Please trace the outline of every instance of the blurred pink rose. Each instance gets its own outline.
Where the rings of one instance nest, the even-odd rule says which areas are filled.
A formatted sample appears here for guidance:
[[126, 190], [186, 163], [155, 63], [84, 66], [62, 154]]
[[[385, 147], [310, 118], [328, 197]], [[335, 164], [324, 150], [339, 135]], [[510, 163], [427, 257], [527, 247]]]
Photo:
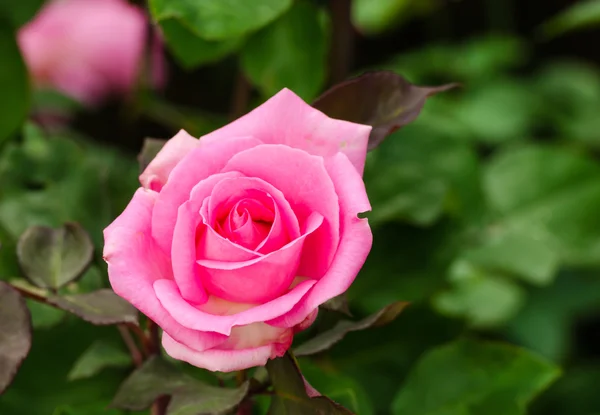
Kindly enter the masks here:
[[232, 371], [265, 364], [268, 359], [280, 356], [290, 347], [294, 333], [312, 324], [322, 303], [344, 292], [353, 281], [370, 251], [372, 236], [367, 220], [358, 218], [359, 213], [371, 210], [362, 177], [371, 127], [332, 119], [311, 107], [289, 90], [283, 90], [270, 100], [242, 118], [198, 140], [181, 131], [166, 144], [140, 177], [142, 185], [126, 209], [105, 231], [104, 255], [113, 289], [163, 328], [163, 347], [173, 357], [213, 371]]
[[[35, 84], [41, 88], [53, 88], [85, 104], [92, 105], [97, 104], [109, 95], [125, 95], [133, 89], [142, 71], [148, 26], [147, 19], [141, 9], [129, 4], [124, 0], [54, 0], [46, 4], [34, 19], [22, 27], [18, 34], [18, 41], [25, 60]], [[152, 84], [158, 88], [164, 83], [165, 73], [165, 65], [161, 47], [157, 40], [157, 45], [152, 52]]]

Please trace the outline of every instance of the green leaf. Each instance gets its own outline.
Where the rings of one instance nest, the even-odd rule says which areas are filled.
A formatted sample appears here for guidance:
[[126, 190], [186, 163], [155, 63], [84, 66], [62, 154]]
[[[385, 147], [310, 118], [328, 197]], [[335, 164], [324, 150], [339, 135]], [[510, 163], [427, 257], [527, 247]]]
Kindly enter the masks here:
[[19, 262], [25, 275], [31, 282], [39, 287], [57, 289], [67, 284], [82, 275], [93, 259], [93, 246], [89, 236], [82, 227], [74, 223], [68, 223], [58, 229], [42, 226], [32, 226], [18, 239], [17, 252]]
[[295, 359], [288, 352], [284, 356], [273, 360], [269, 360], [266, 366], [274, 389], [274, 393], [268, 413], [270, 415], [277, 415], [281, 414], [298, 415], [320, 414], [327, 415], [351, 415], [351, 412], [327, 398], [323, 396], [313, 397], [309, 397], [306, 391], [305, 384]]
[[28, 354], [31, 347], [31, 317], [24, 300], [19, 293], [8, 284], [4, 282], [0, 281], [0, 388], [0, 394], [9, 386], [16, 374], [21, 364]]
[[142, 148], [138, 156], [138, 161], [140, 168], [140, 173], [142, 173], [150, 163], [156, 156], [164, 146], [168, 140], [152, 138], [145, 138]]
[[543, 241], [526, 234], [513, 233], [503, 235], [498, 238], [492, 238], [480, 247], [465, 252], [464, 258], [477, 265], [496, 271], [505, 272], [520, 277], [529, 282], [536, 285], [546, 285], [551, 283], [558, 270], [560, 260], [554, 248]]
[[251, 2], [244, 0], [150, 0], [149, 5], [153, 18], [159, 22], [169, 19], [176, 19], [198, 36], [204, 39], [213, 41], [236, 38], [261, 28], [274, 20], [291, 6], [292, 0], [255, 0]]
[[236, 51], [240, 46], [242, 42], [243, 38], [233, 38], [220, 41], [214, 41], [206, 40], [198, 36], [177, 20], [169, 19], [161, 22], [161, 26], [167, 45], [180, 64], [187, 69], [192, 69], [204, 64], [217, 61]]
[[356, 0], [352, 2], [352, 20], [357, 27], [369, 34], [375, 34], [389, 29], [393, 27], [398, 23], [415, 15], [425, 13], [434, 9], [435, 2], [431, 0]]
[[532, 145], [501, 153], [492, 160], [484, 173], [484, 187], [491, 210], [497, 217], [491, 228], [497, 235], [508, 234], [528, 235], [557, 252], [562, 264], [585, 265], [598, 264], [600, 256], [600, 217], [596, 214], [600, 209], [600, 166], [591, 159], [566, 149]]
[[342, 340], [347, 333], [355, 331], [359, 331], [374, 327], [382, 326], [394, 320], [404, 309], [409, 304], [405, 302], [396, 302], [385, 307], [378, 312], [357, 322], [345, 320], [338, 322], [336, 326], [329, 330], [319, 334], [296, 348], [293, 352], [298, 356], [304, 356], [319, 353], [328, 349], [338, 342]]
[[27, 300], [27, 305], [31, 314], [33, 329], [48, 329], [54, 327], [62, 321], [66, 315], [64, 311], [43, 303], [32, 300]]
[[541, 26], [541, 31], [547, 38], [552, 38], [570, 31], [583, 29], [600, 25], [600, 1], [596, 0], [587, 0], [578, 2], [565, 10]]
[[45, 0], [24, 0], [17, 2], [4, 2], [0, 3], [0, 16], [7, 17], [12, 24], [12, 27], [16, 29], [20, 27], [33, 18], [36, 13], [42, 6]]
[[433, 297], [432, 301], [437, 310], [444, 314], [454, 317], [465, 317], [473, 327], [488, 327], [500, 325], [516, 315], [523, 305], [525, 297], [525, 292], [519, 285], [488, 270], [474, 265], [467, 261], [459, 259], [451, 266], [449, 280], [452, 285], [451, 289], [442, 292]]
[[0, 19], [0, 56], [2, 56], [2, 65], [0, 65], [0, 89], [2, 93], [0, 96], [0, 143], [17, 131], [25, 119], [29, 109], [30, 101], [29, 97], [30, 89], [27, 71], [16, 42], [15, 34], [11, 28]]
[[347, 294], [343, 293], [327, 301], [320, 306], [325, 309], [342, 313], [352, 317], [349, 307], [348, 303]]
[[493, 145], [509, 141], [522, 140], [531, 133], [537, 119], [537, 111], [541, 104], [539, 97], [535, 94], [527, 84], [510, 79], [497, 79], [492, 83], [487, 83], [477, 87], [472, 87], [466, 90], [460, 101], [454, 103], [451, 113], [456, 122], [461, 123], [463, 127], [467, 129], [469, 136], [476, 140]]
[[299, 363], [302, 368], [303, 375], [316, 390], [357, 414], [364, 415], [374, 415], [373, 405], [370, 398], [362, 386], [353, 378], [332, 368], [328, 367], [327, 362], [320, 366], [316, 364], [309, 358], [300, 358]]
[[138, 325], [138, 316], [137, 311], [133, 306], [123, 299], [115, 294], [111, 289], [103, 289], [92, 292], [83, 294], [60, 296], [55, 295], [48, 298], [48, 302], [64, 310], [72, 313], [90, 323], [97, 325], [128, 324]]
[[92, 377], [107, 367], [129, 367], [132, 363], [130, 355], [121, 349], [113, 345], [102, 340], [98, 340], [91, 345], [77, 360], [67, 376], [69, 380], [74, 380]]
[[376, 148], [388, 135], [415, 120], [419, 114], [429, 96], [454, 88], [456, 84], [450, 84], [437, 87], [420, 87], [413, 85], [401, 76], [393, 72], [387, 71], [377, 71], [368, 73], [337, 85], [328, 90], [312, 104], [315, 108], [334, 118], [373, 126], [369, 141], [369, 150]]
[[241, 53], [241, 63], [243, 71], [265, 96], [273, 95], [283, 88], [288, 87], [306, 100], [311, 100], [319, 93], [325, 81], [328, 46], [328, 29], [329, 25], [324, 23], [322, 11], [316, 6], [304, 0], [296, 2], [292, 8], [276, 21], [249, 38]]
[[483, 204], [480, 181], [479, 163], [473, 149], [463, 141], [450, 139], [445, 135], [435, 133], [425, 126], [415, 123], [392, 135], [389, 140], [384, 141], [379, 149], [368, 154], [364, 178], [373, 209], [368, 215], [371, 225], [375, 227], [389, 221], [402, 221], [422, 226], [430, 226], [445, 213], [471, 219], [477, 216]]
[[393, 414], [430, 415], [524, 415], [527, 403], [554, 381], [561, 372], [556, 366], [525, 350], [507, 344], [469, 340], [460, 340], [427, 352], [418, 362], [394, 401]]
[[571, 334], [577, 332], [577, 324], [581, 322], [581, 316], [595, 315], [600, 301], [600, 280], [595, 270], [590, 272], [568, 270], [561, 272], [555, 282], [549, 286], [532, 289], [528, 297], [528, 301], [516, 317], [509, 322], [506, 332], [510, 338], [527, 348], [537, 352], [554, 361], [562, 361], [572, 358], [570, 352], [576, 345], [577, 337]]
[[179, 371], [175, 367], [161, 359], [156, 357], [148, 360], [139, 368], [134, 371], [122, 384], [113, 400], [111, 406], [124, 409], [135, 410], [141, 410], [149, 407], [156, 398], [167, 395], [172, 396], [166, 415], [178, 415], [215, 414], [228, 411], [236, 407], [246, 395], [248, 390], [248, 382], [236, 389], [221, 388], [207, 385]]

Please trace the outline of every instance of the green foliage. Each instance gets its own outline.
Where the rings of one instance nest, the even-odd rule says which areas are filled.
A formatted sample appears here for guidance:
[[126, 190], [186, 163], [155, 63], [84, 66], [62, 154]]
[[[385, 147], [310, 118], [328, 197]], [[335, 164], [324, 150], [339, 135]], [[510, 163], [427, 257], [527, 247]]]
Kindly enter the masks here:
[[4, 22], [4, 17], [0, 12], [0, 56], [2, 56], [2, 64], [0, 67], [0, 90], [3, 91], [0, 97], [0, 144], [17, 131], [24, 120], [29, 109], [30, 98], [29, 95], [29, 82], [26, 68], [17, 45], [14, 30]]
[[302, 356], [310, 355], [322, 352], [328, 349], [338, 342], [342, 340], [345, 335], [350, 332], [364, 330], [371, 327], [375, 327], [387, 324], [395, 319], [403, 310], [408, 303], [396, 302], [385, 307], [376, 313], [360, 321], [356, 322], [345, 320], [339, 321], [333, 329], [321, 333], [295, 349], [295, 355]]
[[600, 23], [600, 1], [596, 0], [585, 0], [571, 6], [544, 24], [541, 28], [542, 33], [546, 36], [553, 37], [563, 34], [569, 31], [598, 26]]
[[179, 371], [168, 363], [158, 358], [153, 358], [146, 361], [143, 366], [139, 368], [130, 375], [120, 387], [111, 405], [118, 408], [137, 410], [148, 408], [157, 397], [164, 395], [172, 395], [166, 415], [218, 414], [231, 409], [238, 405], [245, 396], [248, 390], [248, 384], [244, 383], [238, 389], [219, 388], [207, 385]]
[[319, 413], [331, 415], [351, 415], [351, 412], [324, 396], [310, 397], [307, 393], [304, 380], [301, 374], [296, 361], [294, 357], [288, 353], [282, 357], [269, 361], [266, 366], [273, 386], [274, 394], [268, 412], [269, 415], [275, 415], [283, 413], [293, 415], [300, 415], [314, 413]]
[[558, 377], [559, 371], [555, 366], [524, 350], [507, 345], [466, 340], [461, 340], [430, 351], [422, 357], [408, 378], [394, 402], [393, 414], [402, 414], [409, 413], [417, 415], [436, 414], [459, 415], [495, 414], [510, 415], [525, 415], [525, 404]]
[[288, 87], [306, 100], [312, 100], [321, 90], [325, 80], [329, 38], [327, 16], [317, 7], [313, 5], [308, 1], [304, 0], [295, 3], [293, 7], [280, 18], [270, 25], [250, 37], [243, 49], [241, 55], [241, 64], [244, 72], [266, 97], [273, 95], [283, 88]]
[[27, 278], [39, 287], [57, 289], [80, 277], [92, 260], [93, 252], [93, 246], [87, 233], [78, 224], [69, 223], [58, 229], [39, 226], [29, 227], [26, 232], [21, 235], [17, 247], [17, 253], [22, 270]]
[[150, 0], [150, 10], [155, 20], [159, 22], [170, 19], [178, 20], [196, 35], [206, 40], [213, 41], [235, 38], [261, 28], [272, 21], [288, 9], [292, 5], [292, 0], [257, 0], [250, 2], [242, 0], [224, 0], [216, 2], [211, 0]]
[[49, 303], [74, 314], [86, 321], [96, 325], [129, 324], [138, 325], [138, 317], [137, 310], [130, 304], [117, 295], [110, 289], [103, 289], [82, 294], [58, 296], [51, 296], [47, 299]]
[[234, 52], [241, 45], [241, 38], [232, 38], [219, 41], [214, 41], [206, 40], [198, 36], [177, 20], [171, 19], [161, 22], [161, 27], [165, 37], [168, 47], [184, 68], [190, 69], [200, 65], [217, 61]]
[[75, 380], [87, 378], [94, 376], [104, 369], [110, 367], [128, 367], [132, 364], [130, 356], [120, 348], [101, 340], [95, 342], [80, 356], [71, 369], [68, 375], [68, 380]]
[[0, 338], [0, 394], [4, 391], [12, 381], [20, 365], [27, 355], [31, 346], [31, 318], [24, 300], [17, 291], [4, 282], [0, 282], [0, 330], [3, 334]]
[[435, 7], [435, 0], [355, 0], [352, 4], [352, 14], [353, 22], [361, 29], [370, 34], [375, 34], [393, 28], [399, 23], [404, 21], [413, 16], [429, 12]]

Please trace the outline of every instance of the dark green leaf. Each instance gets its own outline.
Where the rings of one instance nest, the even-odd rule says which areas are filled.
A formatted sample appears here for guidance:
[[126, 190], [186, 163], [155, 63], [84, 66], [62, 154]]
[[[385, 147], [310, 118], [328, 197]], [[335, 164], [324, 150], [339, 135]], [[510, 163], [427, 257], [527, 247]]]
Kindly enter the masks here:
[[585, 0], [576, 3], [565, 10], [544, 24], [541, 28], [542, 33], [546, 36], [550, 38], [557, 36], [569, 31], [592, 27], [600, 25], [600, 1], [596, 0]]
[[0, 15], [0, 56], [2, 56], [2, 63], [0, 66], [0, 89], [2, 93], [0, 96], [0, 143], [17, 131], [25, 119], [27, 114], [30, 103], [29, 94], [29, 84], [27, 71], [16, 42], [15, 33], [4, 21]]
[[370, 222], [374, 227], [390, 221], [399, 221], [411, 223], [421, 227], [430, 226], [444, 213], [471, 219], [478, 216], [484, 203], [481, 190], [479, 164], [475, 152], [462, 140], [451, 139], [445, 134], [436, 133], [422, 123], [415, 123], [394, 134], [376, 151], [369, 153], [364, 174], [364, 178], [373, 209], [368, 215]]
[[31, 321], [30, 314], [26, 306], [25, 301], [17, 291], [4, 282], [0, 281], [0, 394], [9, 386], [17, 372], [21, 364], [28, 354], [31, 347]]
[[100, 340], [95, 342], [80, 356], [71, 369], [68, 375], [68, 380], [74, 380], [88, 378], [95, 375], [105, 368], [110, 367], [127, 367], [132, 364], [131, 355], [109, 343]]
[[450, 84], [437, 87], [420, 87], [413, 85], [401, 76], [393, 72], [387, 71], [377, 71], [368, 73], [337, 85], [327, 91], [314, 102], [313, 106], [330, 117], [373, 126], [369, 142], [369, 149], [371, 150], [378, 146], [389, 134], [415, 120], [423, 107], [427, 98], [434, 94], [454, 88], [457, 84]]
[[201, 65], [219, 60], [232, 53], [242, 44], [242, 38], [233, 38], [220, 41], [211, 41], [203, 39], [188, 29], [178, 21], [173, 19], [162, 21], [161, 25], [166, 41], [167, 45], [173, 54], [182, 65], [188, 69], [192, 69]]
[[531, 145], [511, 151], [503, 152], [493, 159], [484, 173], [484, 187], [492, 212], [498, 217], [490, 229], [497, 235], [529, 235], [537, 240], [537, 243], [557, 252], [561, 263], [582, 265], [598, 264], [600, 256], [600, 217], [596, 214], [600, 209], [600, 166], [589, 158], [565, 149]]
[[269, 415], [278, 415], [282, 414], [295, 415], [310, 415], [314, 414], [327, 415], [352, 415], [351, 412], [327, 398], [323, 396], [310, 398], [307, 394], [304, 381], [294, 357], [287, 353], [282, 357], [270, 361], [266, 365], [275, 393], [272, 398], [271, 405], [268, 412]]
[[353, 322], [348, 320], [342, 320], [332, 329], [319, 334], [315, 337], [309, 340], [295, 349], [294, 353], [299, 356], [304, 356], [318, 353], [328, 349], [341, 340], [348, 333], [354, 331], [358, 331], [387, 324], [395, 319], [404, 309], [409, 304], [405, 302], [396, 302], [385, 307], [378, 312], [357, 322]]
[[244, 0], [221, 0], [217, 2], [213, 0], [150, 0], [149, 4], [153, 18], [159, 22], [169, 19], [176, 19], [201, 38], [214, 41], [235, 38], [256, 30], [268, 24], [288, 9], [292, 5], [292, 0], [255, 0], [251, 2]]
[[327, 301], [320, 306], [325, 309], [342, 313], [352, 317], [349, 307], [348, 302], [347, 295], [348, 294], [344, 293], [337, 296]]
[[374, 415], [373, 403], [362, 386], [352, 377], [340, 372], [337, 368], [333, 368], [329, 366], [329, 362], [325, 362], [321, 365], [315, 364], [314, 360], [307, 358], [300, 358], [299, 363], [302, 368], [302, 373], [305, 378], [310, 380], [311, 386], [321, 393], [357, 414], [364, 415]]
[[400, 415], [410, 414], [415, 415], [459, 415], [525, 415], [525, 405], [559, 376], [560, 372], [556, 366], [525, 350], [506, 344], [468, 340], [459, 340], [428, 352], [419, 361], [397, 396], [393, 406], [393, 413]]
[[288, 12], [275, 22], [250, 37], [242, 50], [241, 59], [242, 68], [248, 77], [260, 90], [266, 96], [273, 95], [286, 86], [306, 100], [311, 100], [319, 93], [325, 81], [328, 45], [328, 27], [319, 8], [305, 0], [296, 2]]
[[355, 25], [364, 31], [370, 34], [378, 33], [394, 27], [394, 25], [415, 15], [425, 13], [433, 9], [436, 4], [435, 0], [356, 0], [352, 2], [352, 19]]
[[86, 321], [96, 325], [129, 324], [138, 324], [138, 317], [137, 310], [125, 300], [118, 296], [111, 289], [103, 289], [96, 291], [83, 294], [60, 296], [52, 296], [48, 298], [49, 302], [62, 309], [71, 312]]
[[17, 247], [17, 253], [19, 261], [25, 275], [31, 282], [40, 287], [57, 289], [81, 276], [92, 260], [93, 254], [93, 245], [86, 231], [76, 223], [67, 223], [63, 227], [55, 229], [43, 226], [32, 226], [20, 237]]
[[560, 259], [554, 247], [530, 235], [515, 233], [502, 235], [498, 238], [492, 238], [480, 247], [466, 252], [463, 257], [475, 264], [486, 267], [492, 270], [505, 272], [522, 278], [528, 282], [537, 285], [546, 285], [551, 283], [558, 269]]
[[36, 13], [42, 6], [45, 0], [23, 0], [18, 2], [14, 2], [6, 1], [0, 2], [0, 16], [9, 18], [8, 19], [11, 23], [13, 28], [17, 29], [33, 18]]
[[489, 270], [475, 265], [465, 260], [459, 259], [450, 267], [449, 281], [452, 287], [433, 297], [433, 304], [438, 311], [449, 316], [466, 318], [473, 327], [490, 327], [499, 325], [514, 317], [523, 305], [525, 297], [525, 291], [513, 281], [498, 275]]
[[236, 389], [219, 388], [207, 385], [179, 371], [172, 365], [159, 358], [151, 358], [135, 371], [123, 382], [112, 402], [113, 407], [132, 410], [141, 410], [149, 407], [155, 399], [161, 396], [171, 395], [172, 398], [167, 411], [167, 415], [218, 414], [232, 409], [237, 406], [246, 395], [248, 388], [248, 382]]
[[156, 156], [160, 151], [167, 141], [163, 139], [149, 138], [145, 138], [142, 148], [138, 156], [138, 160], [140, 168], [140, 173], [142, 173], [150, 163]]

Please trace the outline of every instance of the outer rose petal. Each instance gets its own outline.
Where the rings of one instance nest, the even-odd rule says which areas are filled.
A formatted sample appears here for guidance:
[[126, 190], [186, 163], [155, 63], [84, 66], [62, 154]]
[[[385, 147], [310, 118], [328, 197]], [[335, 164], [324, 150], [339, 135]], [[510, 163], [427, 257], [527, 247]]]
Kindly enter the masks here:
[[177, 322], [183, 326], [193, 330], [206, 331], [212, 331], [229, 336], [234, 326], [247, 325], [272, 319], [287, 313], [297, 304], [316, 282], [315, 280], [305, 280], [286, 293], [272, 301], [264, 304], [241, 306], [240, 311], [236, 309], [235, 304], [231, 304], [234, 314], [223, 314], [215, 312], [216, 309], [222, 309], [229, 303], [221, 300], [214, 306], [209, 302], [200, 307], [195, 307], [182, 299], [177, 286], [172, 280], [165, 279], [154, 282], [154, 289], [162, 305]]
[[338, 193], [342, 215], [341, 238], [340, 244], [333, 262], [329, 270], [318, 282], [308, 294], [287, 314], [266, 323], [281, 327], [290, 327], [301, 323], [313, 310], [326, 301], [346, 291], [355, 278], [367, 257], [372, 245], [372, 234], [367, 219], [358, 219], [357, 214], [371, 209], [362, 179], [345, 156], [341, 153], [326, 160], [326, 166]]
[[246, 369], [257, 366], [264, 366], [268, 360], [273, 354], [273, 345], [268, 345], [250, 349], [232, 350], [209, 349], [201, 352], [197, 351], [178, 342], [166, 333], [163, 333], [162, 340], [162, 344], [166, 352], [173, 358], [187, 362], [197, 367], [204, 368], [211, 371], [229, 372]]
[[368, 140], [371, 129], [369, 126], [333, 119], [307, 104], [289, 89], [284, 89], [253, 111], [233, 122], [203, 137], [202, 141], [207, 143], [214, 142], [237, 136], [250, 135], [255, 137], [267, 144], [284, 144], [291, 147], [302, 149], [314, 155], [330, 156], [340, 152], [346, 154], [358, 172], [362, 175], [366, 156]]
[[227, 140], [208, 145], [203, 145], [193, 150], [182, 159], [172, 170], [169, 179], [161, 191], [154, 207], [152, 219], [152, 235], [164, 252], [170, 252], [175, 225], [179, 206], [190, 198], [190, 193], [196, 184], [214, 174], [219, 173], [233, 155], [262, 143], [251, 137], [240, 137]]
[[151, 237], [149, 228], [152, 208], [157, 196], [155, 192], [143, 189], [139, 189], [126, 209], [104, 232], [105, 236], [104, 258], [108, 264], [108, 270], [110, 282], [115, 293], [128, 301], [178, 340], [200, 350], [210, 348], [223, 343], [228, 337], [212, 332], [202, 332], [191, 330], [182, 326], [171, 317], [158, 300], [153, 288], [153, 283], [157, 280], [163, 278], [171, 278], [170, 262], [155, 245]]
[[193, 137], [183, 130], [180, 130], [175, 136], [168, 141], [146, 168], [139, 178], [143, 187], [156, 191], [160, 191], [167, 181], [169, 175], [175, 166], [193, 149], [198, 146], [199, 140]]
[[313, 212], [317, 212], [324, 216], [325, 220], [322, 226], [313, 234], [308, 237], [305, 243], [300, 264], [297, 275], [318, 279], [328, 270], [339, 242], [339, 226], [340, 214], [338, 198], [335, 188], [324, 164], [323, 158], [311, 155], [304, 151], [281, 145], [270, 145], [258, 146], [235, 155], [227, 164], [223, 171], [238, 171], [249, 177], [259, 178], [281, 191], [291, 206], [301, 224]]

